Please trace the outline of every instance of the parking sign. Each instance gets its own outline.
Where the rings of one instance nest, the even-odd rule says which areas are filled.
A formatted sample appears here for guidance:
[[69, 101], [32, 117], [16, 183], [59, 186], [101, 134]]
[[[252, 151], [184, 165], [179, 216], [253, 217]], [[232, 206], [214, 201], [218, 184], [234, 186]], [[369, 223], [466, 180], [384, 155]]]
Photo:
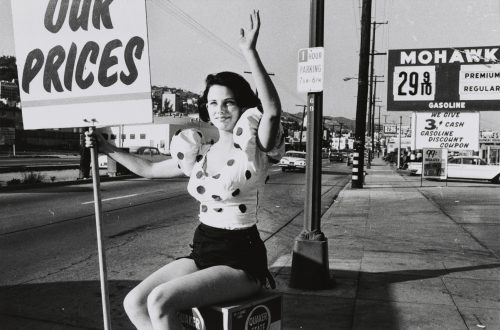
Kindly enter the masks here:
[[314, 47], [312, 48], [308, 48], [300, 49], [298, 53], [298, 65], [297, 86], [298, 92], [310, 93], [311, 92], [323, 92], [324, 68], [324, 47]]

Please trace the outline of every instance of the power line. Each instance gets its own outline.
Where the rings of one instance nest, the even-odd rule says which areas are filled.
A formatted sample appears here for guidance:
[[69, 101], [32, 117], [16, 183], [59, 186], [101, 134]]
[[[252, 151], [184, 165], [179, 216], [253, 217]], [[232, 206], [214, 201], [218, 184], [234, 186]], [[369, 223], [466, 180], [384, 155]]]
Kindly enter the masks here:
[[[241, 53], [200, 23], [184, 11], [175, 5], [169, 0], [164, 1], [162, 0], [154, 0], [153, 3], [163, 12], [172, 16], [196, 32], [213, 41], [227, 53], [232, 56], [243, 62], [243, 57]], [[280, 88], [282, 90], [298, 101], [303, 102], [303, 100], [296, 93], [292, 92], [280, 78], [274, 78], [275, 81]]]
[[160, 1], [152, 1], [156, 6], [165, 13], [169, 14], [183, 23], [196, 32], [201, 34], [212, 41], [213, 41], [219, 46], [224, 49], [227, 53], [241, 61], [243, 61], [243, 58], [240, 52], [219, 37], [201, 24], [185, 12], [168, 0], [166, 1], [158, 0]]

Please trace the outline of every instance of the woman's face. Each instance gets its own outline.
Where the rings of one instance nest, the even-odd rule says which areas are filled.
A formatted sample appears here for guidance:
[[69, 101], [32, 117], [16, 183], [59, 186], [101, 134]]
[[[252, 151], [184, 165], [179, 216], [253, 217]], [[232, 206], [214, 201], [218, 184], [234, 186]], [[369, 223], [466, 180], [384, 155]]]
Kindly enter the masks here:
[[237, 104], [232, 90], [225, 86], [219, 85], [214, 85], [210, 87], [207, 96], [207, 108], [210, 119], [214, 126], [220, 130], [227, 131], [232, 131], [241, 114], [241, 109]]

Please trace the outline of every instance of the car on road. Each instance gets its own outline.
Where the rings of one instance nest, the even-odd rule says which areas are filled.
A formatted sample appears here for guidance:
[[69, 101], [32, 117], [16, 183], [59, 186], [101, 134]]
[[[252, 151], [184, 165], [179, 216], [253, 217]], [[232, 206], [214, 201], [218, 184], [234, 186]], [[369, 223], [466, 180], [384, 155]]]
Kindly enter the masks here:
[[291, 151], [286, 152], [284, 156], [281, 159], [278, 165], [279, 165], [284, 173], [287, 170], [299, 170], [305, 172], [306, 164], [306, 152], [289, 150]]
[[[145, 146], [134, 146], [127, 148], [129, 149], [129, 153], [137, 155], [141, 158], [149, 160], [153, 162], [158, 162], [170, 158], [169, 156], [160, 153], [159, 149], [155, 147]], [[98, 162], [99, 168], [107, 168], [108, 163], [108, 159], [107, 155], [99, 155]]]
[[477, 156], [456, 156], [448, 159], [447, 174], [447, 178], [471, 179], [488, 180], [494, 183], [500, 183], [500, 165], [488, 165], [484, 160]]
[[340, 152], [335, 151], [330, 153], [329, 158], [330, 162], [343, 162], [344, 160], [344, 155]]

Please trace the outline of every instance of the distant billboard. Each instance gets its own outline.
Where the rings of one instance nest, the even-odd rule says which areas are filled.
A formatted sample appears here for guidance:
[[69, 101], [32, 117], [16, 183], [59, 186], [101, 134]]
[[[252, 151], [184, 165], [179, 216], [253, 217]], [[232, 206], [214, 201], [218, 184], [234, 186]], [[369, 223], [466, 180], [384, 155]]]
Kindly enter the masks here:
[[469, 111], [500, 110], [500, 46], [490, 46], [488, 47], [447, 48], [408, 49], [388, 50], [388, 66], [387, 111]]

